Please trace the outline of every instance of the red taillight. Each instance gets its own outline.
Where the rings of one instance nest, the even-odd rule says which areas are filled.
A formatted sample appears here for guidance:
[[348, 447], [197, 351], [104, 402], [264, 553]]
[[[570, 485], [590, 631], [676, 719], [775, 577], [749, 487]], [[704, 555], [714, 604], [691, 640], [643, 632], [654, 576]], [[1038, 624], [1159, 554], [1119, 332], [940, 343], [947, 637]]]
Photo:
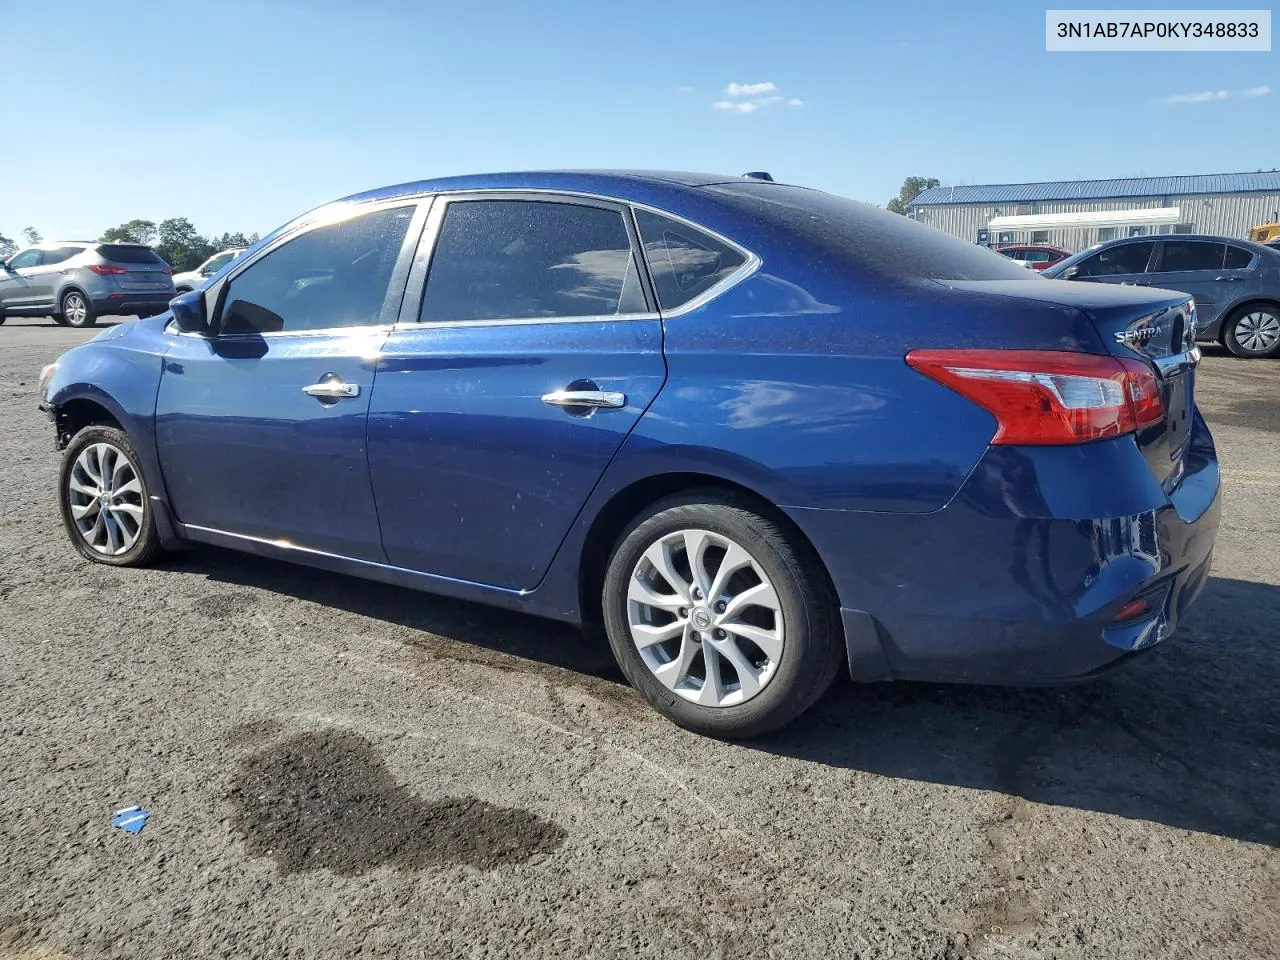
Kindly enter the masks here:
[[172, 275], [172, 267], [167, 265], [163, 267], [163, 273], [166, 275]]
[[103, 276], [124, 274], [128, 272], [127, 268], [108, 264], [91, 264], [87, 267], [96, 274]]
[[991, 443], [1005, 445], [1064, 445], [1123, 435], [1159, 421], [1165, 415], [1155, 372], [1140, 360], [1096, 355], [1051, 351], [993, 350], [915, 350], [905, 357], [910, 366], [982, 406], [997, 419], [998, 429]]

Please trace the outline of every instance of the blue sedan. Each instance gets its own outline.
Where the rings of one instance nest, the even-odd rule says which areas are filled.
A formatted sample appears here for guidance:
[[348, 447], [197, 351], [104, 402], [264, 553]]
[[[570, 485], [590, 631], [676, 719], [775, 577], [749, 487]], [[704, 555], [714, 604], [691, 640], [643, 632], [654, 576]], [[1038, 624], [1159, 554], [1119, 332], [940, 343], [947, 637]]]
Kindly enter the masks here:
[[624, 673], [655, 708], [682, 726], [719, 737], [752, 737], [784, 725], [814, 703], [842, 668], [860, 682], [895, 678], [1028, 685], [1090, 676], [1168, 638], [1206, 580], [1219, 516], [1219, 471], [1212, 438], [1195, 404], [1195, 308], [1185, 293], [1043, 280], [999, 255], [870, 206], [761, 178], [642, 172], [540, 172], [425, 181], [373, 191], [324, 206], [283, 226], [161, 316], [108, 329], [42, 371], [40, 395], [64, 452], [57, 493], [70, 542], [89, 561], [138, 566], [191, 543], [212, 544], [603, 628]]

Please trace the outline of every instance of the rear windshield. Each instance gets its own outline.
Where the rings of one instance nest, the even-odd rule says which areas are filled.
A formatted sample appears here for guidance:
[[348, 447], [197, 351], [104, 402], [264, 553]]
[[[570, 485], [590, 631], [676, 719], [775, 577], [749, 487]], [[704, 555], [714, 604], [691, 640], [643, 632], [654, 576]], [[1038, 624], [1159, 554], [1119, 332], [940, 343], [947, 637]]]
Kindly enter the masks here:
[[744, 213], [774, 228], [795, 234], [815, 245], [847, 252], [857, 262], [878, 273], [894, 277], [951, 280], [1027, 280], [1031, 275], [1027, 269], [1002, 255], [900, 216], [865, 204], [813, 190], [780, 184], [730, 183], [704, 188], [718, 193]]
[[107, 260], [118, 263], [148, 264], [165, 262], [151, 248], [138, 245], [104, 244], [97, 247], [97, 251]]

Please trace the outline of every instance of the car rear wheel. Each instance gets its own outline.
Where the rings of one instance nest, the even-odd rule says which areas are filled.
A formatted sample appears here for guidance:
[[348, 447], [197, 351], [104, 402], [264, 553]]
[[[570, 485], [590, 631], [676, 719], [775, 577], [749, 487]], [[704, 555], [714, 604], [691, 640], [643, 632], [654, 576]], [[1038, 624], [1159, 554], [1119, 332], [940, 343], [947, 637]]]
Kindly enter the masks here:
[[1229, 350], [1237, 356], [1248, 358], [1262, 358], [1274, 356], [1280, 352], [1280, 309], [1268, 306], [1248, 305], [1233, 314], [1226, 323], [1224, 341]]
[[67, 325], [76, 328], [85, 328], [94, 326], [97, 318], [92, 306], [84, 295], [78, 291], [72, 290], [64, 294], [61, 301], [61, 314]]
[[682, 727], [713, 737], [737, 739], [759, 736], [786, 724], [812, 705], [832, 682], [844, 656], [831, 591], [818, 559], [779, 525], [731, 495], [713, 491], [664, 499], [622, 535], [610, 559], [602, 596], [607, 633], [614, 653], [626, 677], [657, 710]]
[[62, 519], [73, 545], [82, 556], [95, 562], [117, 566], [141, 566], [153, 559], [160, 549], [153, 512], [137, 455], [126, 434], [115, 427], [91, 426], [79, 432], [67, 447], [60, 470], [59, 496]]

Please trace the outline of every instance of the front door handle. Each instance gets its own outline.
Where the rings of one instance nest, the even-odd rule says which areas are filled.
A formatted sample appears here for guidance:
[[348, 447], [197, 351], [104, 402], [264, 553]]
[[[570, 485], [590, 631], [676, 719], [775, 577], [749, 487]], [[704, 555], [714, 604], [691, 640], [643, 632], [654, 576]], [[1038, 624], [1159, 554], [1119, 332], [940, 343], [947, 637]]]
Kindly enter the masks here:
[[1233, 276], [1218, 276], [1214, 278], [1215, 281], [1228, 282], [1234, 282], [1242, 279], [1241, 277]]
[[303, 387], [302, 392], [307, 395], [325, 401], [333, 401], [357, 397], [360, 393], [360, 388], [358, 384], [346, 383], [336, 374], [328, 374], [317, 383]]
[[625, 393], [594, 390], [559, 390], [542, 395], [542, 401], [550, 405], [564, 407], [619, 408], [626, 406]]

